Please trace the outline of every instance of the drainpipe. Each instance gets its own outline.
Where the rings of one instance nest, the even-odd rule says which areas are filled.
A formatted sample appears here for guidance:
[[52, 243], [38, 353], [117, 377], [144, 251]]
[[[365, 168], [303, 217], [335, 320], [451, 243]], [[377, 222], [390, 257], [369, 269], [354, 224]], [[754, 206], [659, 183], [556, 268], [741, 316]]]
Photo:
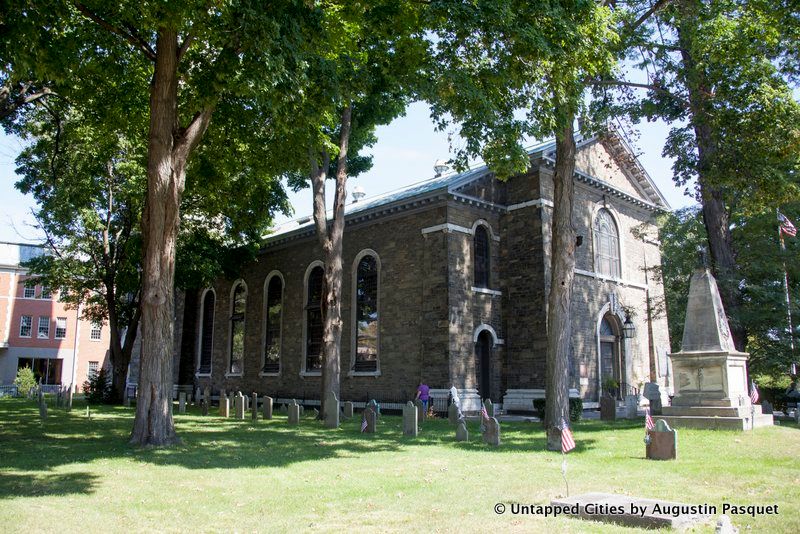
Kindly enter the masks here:
[[70, 386], [73, 391], [73, 393], [77, 393], [75, 381], [76, 381], [77, 364], [78, 354], [78, 343], [79, 329], [81, 308], [81, 304], [79, 302], [76, 312], [76, 321], [75, 328], [73, 353], [72, 370], [72, 381]]

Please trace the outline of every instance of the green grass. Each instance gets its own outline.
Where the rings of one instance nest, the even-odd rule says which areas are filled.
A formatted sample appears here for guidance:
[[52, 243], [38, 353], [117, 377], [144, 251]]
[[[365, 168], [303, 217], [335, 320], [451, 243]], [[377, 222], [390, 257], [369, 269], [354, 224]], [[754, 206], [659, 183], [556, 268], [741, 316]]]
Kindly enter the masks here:
[[[33, 401], [0, 398], [0, 530], [10, 532], [273, 531], [366, 529], [384, 531], [437, 531], [604, 532], [626, 530], [621, 527], [562, 517], [495, 515], [495, 503], [544, 504], [566, 492], [560, 472], [561, 455], [544, 451], [544, 435], [537, 423], [503, 423], [501, 448], [482, 445], [476, 423], [470, 423], [470, 443], [455, 443], [453, 430], [445, 420], [426, 421], [419, 438], [403, 438], [400, 417], [383, 416], [376, 435], [359, 434], [357, 420], [344, 421], [340, 429], [328, 430], [309, 417], [298, 427], [289, 427], [280, 413], [273, 421], [244, 422], [193, 413], [174, 417], [183, 444], [175, 448], [142, 450], [127, 445], [133, 410], [120, 407], [93, 408], [90, 420], [80, 404], [71, 413], [53, 409], [43, 423]], [[608, 424], [589, 420], [573, 427], [578, 447], [568, 458], [571, 495], [595, 490], [691, 503], [778, 504], [779, 516], [734, 516], [734, 524], [758, 532], [800, 532], [800, 430], [792, 424], [743, 433], [682, 430], [679, 435], [679, 460], [670, 463], [644, 460], [643, 423], [638, 420]], [[714, 531], [712, 524], [697, 531]]]

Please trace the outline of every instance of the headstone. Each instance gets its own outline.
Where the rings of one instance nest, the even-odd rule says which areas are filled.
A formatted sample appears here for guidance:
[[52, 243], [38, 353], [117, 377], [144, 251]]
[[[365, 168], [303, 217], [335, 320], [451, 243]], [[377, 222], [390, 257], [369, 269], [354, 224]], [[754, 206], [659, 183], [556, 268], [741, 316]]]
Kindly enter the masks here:
[[668, 424], [662, 419], [656, 420], [656, 429], [653, 431], [649, 431], [646, 440], [646, 458], [656, 460], [672, 460], [677, 459], [677, 431], [670, 428]]
[[729, 516], [723, 513], [718, 519], [716, 523], [715, 534], [736, 534], [740, 531], [733, 525]]
[[373, 399], [369, 401], [367, 405], [371, 407], [376, 414], [376, 418], [380, 416], [380, 407], [376, 400], [374, 399]]
[[339, 424], [339, 401], [336, 395], [333, 391], [328, 391], [325, 399], [324, 420], [326, 428], [338, 428]]
[[485, 429], [483, 433], [483, 442], [495, 446], [499, 446], [501, 442], [500, 437], [500, 427], [499, 423], [496, 418], [491, 417], [485, 421]]
[[71, 384], [70, 383], [67, 399], [67, 411], [71, 411], [72, 407], [73, 397], [73, 388]]
[[489, 418], [495, 417], [495, 409], [491, 399], [486, 399], [484, 402], [484, 407], [487, 413]]
[[219, 409], [219, 416], [226, 418], [230, 417], [230, 399], [226, 395], [224, 390], [220, 392]]
[[207, 416], [209, 412], [209, 406], [208, 402], [204, 399], [200, 401], [201, 414], [204, 416]]
[[625, 398], [625, 417], [628, 419], [633, 419], [637, 417], [638, 401], [638, 395], [627, 395]]
[[600, 399], [600, 416], [601, 420], [612, 421], [616, 419], [616, 399], [613, 398], [606, 395], [602, 395]]
[[131, 405], [129, 392], [127, 388], [126, 388], [123, 395], [123, 403], [125, 407], [130, 407]]
[[286, 414], [288, 413], [288, 409], [286, 404], [284, 403], [282, 403], [279, 409], [279, 410], [282, 414]]
[[251, 411], [251, 416], [253, 422], [257, 421], [258, 415], [258, 398], [257, 393], [253, 392], [252, 394]]
[[765, 414], [773, 414], [773, 407], [771, 403], [766, 400], [761, 403], [762, 409], [762, 413]]
[[415, 400], [415, 405], [418, 411], [418, 420], [420, 424], [424, 422], [426, 419], [426, 415], [423, 402], [419, 399]]
[[456, 441], [469, 441], [469, 434], [466, 425], [466, 421], [463, 417], [457, 422], [456, 429]]
[[650, 411], [651, 415], [662, 415], [662, 404], [660, 388], [658, 383], [652, 382], [647, 382], [644, 387], [643, 396], [648, 399], [650, 406]]
[[203, 391], [203, 399], [208, 408], [211, 406], [211, 391], [210, 387], [206, 386]]
[[198, 386], [195, 391], [194, 400], [193, 398], [194, 402], [195, 405], [199, 405], [202, 399], [201, 394], [201, 388]]
[[374, 407], [370, 404], [368, 404], [363, 413], [363, 417], [366, 422], [366, 426], [363, 431], [365, 433], [375, 433], [376, 429], [377, 419], [377, 412]]
[[352, 418], [354, 414], [353, 405], [354, 404], [350, 401], [345, 401], [343, 404], [343, 416], [346, 418]]
[[180, 392], [179, 395], [179, 413], [184, 414], [186, 413], [186, 393], [184, 392]]
[[303, 404], [299, 405], [299, 413], [300, 417], [303, 417], [305, 412], [305, 409]]
[[403, 435], [415, 437], [418, 435], [418, 411], [416, 406], [409, 400], [403, 408]]
[[300, 411], [301, 407], [296, 400], [292, 400], [288, 407], [288, 424], [293, 425], [298, 425], [300, 418]]
[[41, 387], [38, 392], [38, 399], [40, 418], [44, 420], [47, 418], [47, 406], [43, 392]]
[[263, 419], [267, 420], [271, 420], [273, 415], [273, 399], [268, 396], [264, 396], [262, 403]]
[[448, 408], [448, 419], [451, 425], [456, 425], [459, 419], [460, 411], [454, 402]]
[[235, 409], [235, 418], [238, 420], [244, 420], [245, 406], [245, 397], [239, 392], [235, 397], [234, 405]]

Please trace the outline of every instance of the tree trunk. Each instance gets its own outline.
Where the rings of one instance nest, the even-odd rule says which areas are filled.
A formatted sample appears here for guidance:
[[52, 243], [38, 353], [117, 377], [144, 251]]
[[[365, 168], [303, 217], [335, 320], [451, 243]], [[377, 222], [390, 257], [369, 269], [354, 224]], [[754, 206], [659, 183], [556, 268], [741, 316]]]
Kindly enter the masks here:
[[173, 296], [176, 234], [178, 229], [179, 205], [183, 184], [182, 168], [176, 168], [173, 159], [174, 140], [173, 135], [177, 116], [177, 32], [160, 27], [157, 38], [157, 55], [151, 88], [147, 180], [147, 193], [142, 222], [144, 253], [142, 296], [142, 351], [140, 361], [139, 389], [134, 426], [131, 437], [131, 443], [143, 446], [163, 446], [178, 442], [172, 415]]
[[183, 316], [181, 340], [178, 378], [179, 384], [186, 385], [194, 384], [196, 350], [197, 322], [198, 316], [199, 294], [200, 290], [196, 288], [190, 288], [185, 290], [184, 311]]
[[574, 183], [573, 179], [576, 148], [573, 130], [573, 117], [569, 117], [565, 126], [556, 136], [556, 161], [554, 173], [554, 198], [551, 249], [551, 280], [548, 300], [547, 323], [547, 357], [545, 426], [547, 430], [547, 450], [561, 450], [561, 425], [563, 420], [568, 420], [569, 406], [568, 364], [570, 355], [571, 325], [570, 307], [575, 263], [575, 245], [576, 237], [572, 222]]
[[683, 17], [678, 21], [677, 30], [685, 76], [683, 80], [688, 93], [691, 125], [694, 131], [698, 157], [696, 170], [703, 216], [712, 263], [712, 270], [719, 283], [720, 295], [728, 317], [733, 319], [730, 326], [735, 347], [742, 352], [746, 349], [747, 333], [738, 320], [742, 303], [736, 257], [731, 234], [729, 216], [725, 203], [722, 189], [714, 184], [713, 172], [717, 149], [711, 122], [713, 107], [710, 99], [712, 94], [702, 65], [698, 65], [691, 53], [693, 46], [691, 36], [697, 25], [696, 12], [702, 8], [692, 1], [682, 7]]

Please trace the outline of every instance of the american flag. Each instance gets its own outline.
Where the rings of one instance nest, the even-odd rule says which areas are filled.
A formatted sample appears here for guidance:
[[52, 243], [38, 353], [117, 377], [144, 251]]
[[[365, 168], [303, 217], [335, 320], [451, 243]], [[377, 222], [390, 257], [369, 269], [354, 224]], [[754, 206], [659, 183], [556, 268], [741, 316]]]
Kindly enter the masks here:
[[574, 439], [567, 423], [565, 419], [562, 419], [561, 432], [561, 439], [562, 453], [566, 453], [575, 448], [576, 445]]
[[758, 402], [759, 398], [759, 393], [757, 388], [755, 382], [751, 380], [750, 397], [751, 402], [752, 404], [756, 404]]
[[364, 433], [367, 428], [368, 425], [366, 417], [366, 415], [365, 413], [362, 417], [361, 432]]
[[481, 411], [481, 416], [482, 420], [488, 420], [489, 418], [489, 416], [485, 406], [482, 406]]
[[649, 409], [646, 409], [645, 412], [646, 417], [645, 418], [646, 430], [651, 431], [655, 429], [655, 424], [650, 414]]
[[778, 212], [777, 216], [780, 224], [780, 233], [792, 237], [796, 236], [797, 231], [796, 228], [789, 219], [779, 212]]

